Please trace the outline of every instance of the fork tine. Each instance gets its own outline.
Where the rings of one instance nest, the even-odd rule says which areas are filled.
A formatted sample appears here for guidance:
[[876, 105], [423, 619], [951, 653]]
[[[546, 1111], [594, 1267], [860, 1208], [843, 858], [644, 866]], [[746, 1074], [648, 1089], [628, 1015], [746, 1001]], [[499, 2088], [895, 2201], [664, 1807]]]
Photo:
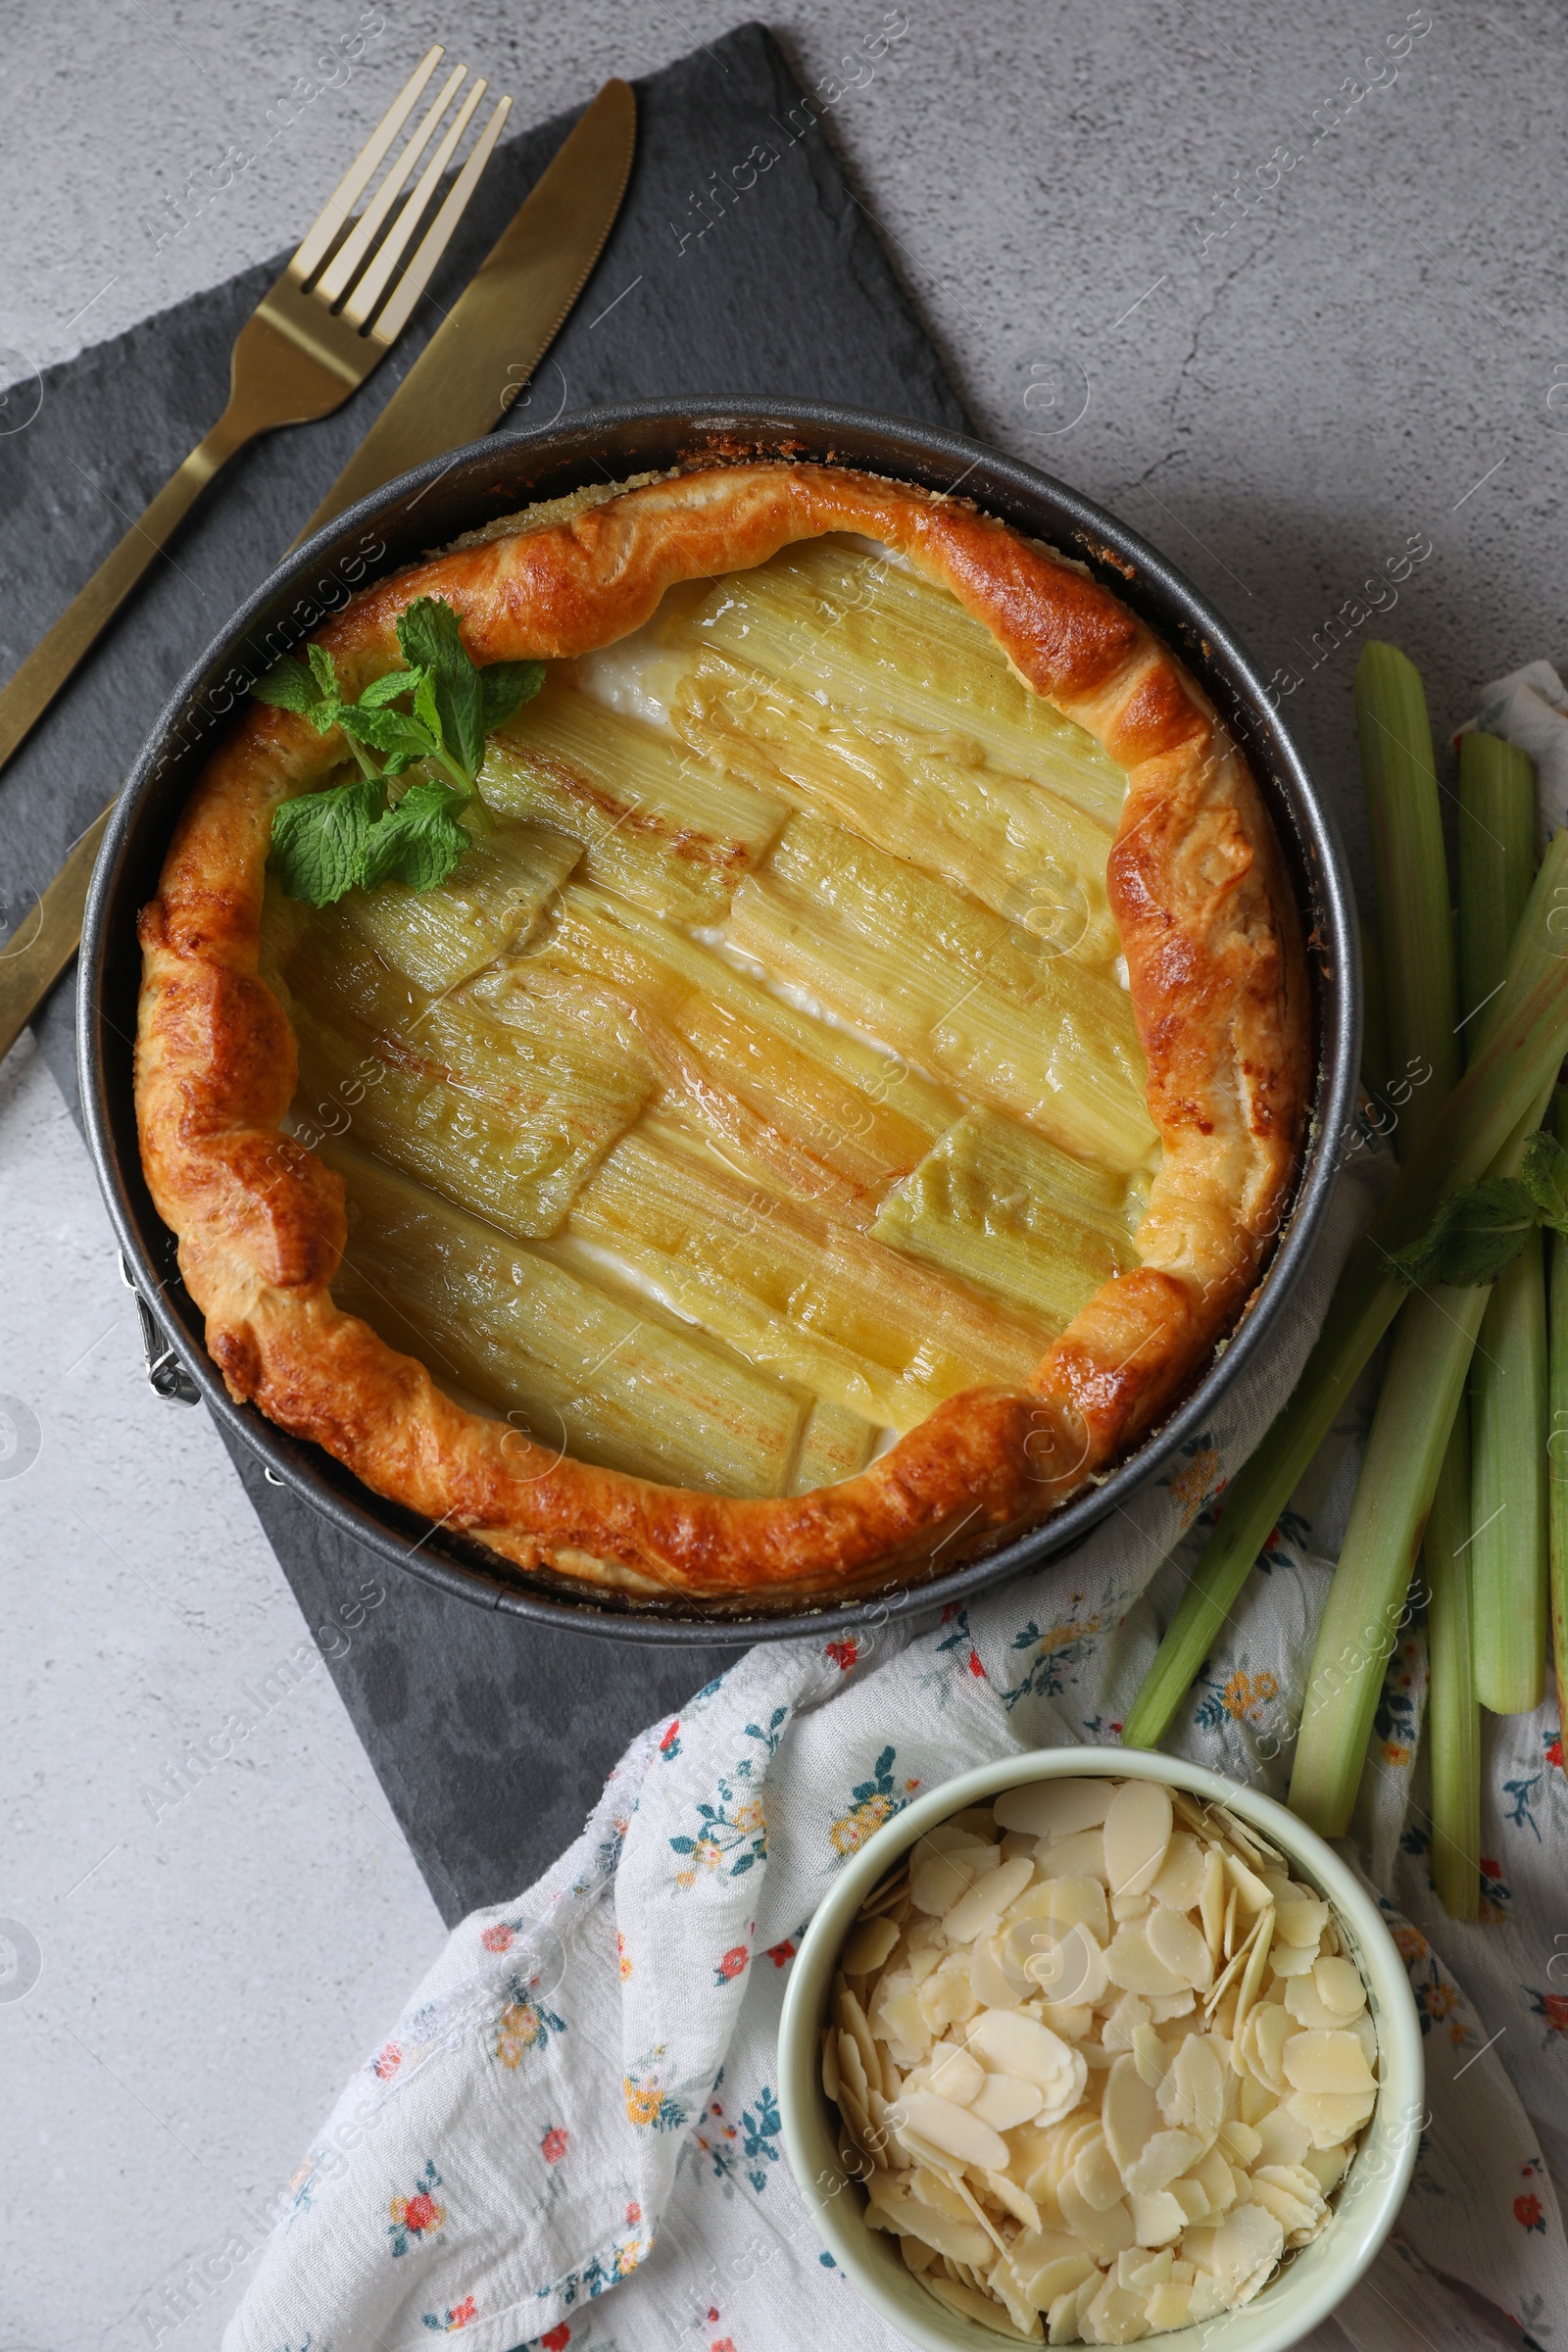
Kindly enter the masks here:
[[484, 169], [512, 104], [511, 96], [502, 96], [468, 159], [399, 283], [371, 330], [375, 339], [391, 344], [401, 332], [433, 272]]
[[401, 188], [407, 180], [468, 71], [462, 63], [451, 74], [372, 200], [337, 252], [332, 257], [314, 289], [319, 298], [335, 305], [353, 279]]
[[376, 307], [390, 279], [488, 85], [481, 76], [473, 84], [384, 240], [343, 307], [341, 316], [351, 325], [362, 330]]
[[337, 187], [297, 250], [288, 270], [297, 282], [307, 282], [325, 257], [417, 100], [445, 50], [439, 43], [430, 49]]

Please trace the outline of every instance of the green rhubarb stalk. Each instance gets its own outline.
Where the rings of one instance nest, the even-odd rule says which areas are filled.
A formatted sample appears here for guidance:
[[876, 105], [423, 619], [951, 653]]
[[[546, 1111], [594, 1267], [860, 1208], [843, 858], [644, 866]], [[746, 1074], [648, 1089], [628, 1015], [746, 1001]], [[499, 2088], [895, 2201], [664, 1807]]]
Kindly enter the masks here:
[[1276, 1521], [1408, 1291], [1387, 1269], [1387, 1253], [1420, 1237], [1442, 1198], [1482, 1176], [1546, 1097], [1568, 1046], [1568, 961], [1559, 960], [1560, 907], [1568, 905], [1568, 831], [1567, 827], [1554, 837], [1532, 891], [1512, 948], [1505, 984], [1489, 1013], [1475, 1057], [1343, 1274], [1313, 1351], [1283, 1413], [1226, 1491], [1222, 1515], [1122, 1729], [1125, 1745], [1157, 1745], [1216, 1639]]
[[[1346, 1833], [1361, 1778], [1375, 1711], [1484, 1309], [1469, 1294], [1439, 1288], [1410, 1301], [1399, 1324], [1318, 1637], [1300, 1722], [1290, 1792], [1292, 1808], [1328, 1836]], [[1461, 1057], [1450, 895], [1430, 729], [1420, 677], [1408, 660], [1390, 645], [1371, 643], [1363, 653], [1355, 678], [1357, 726], [1375, 865], [1393, 1068], [1410, 1087], [1396, 1138], [1404, 1161], [1420, 1150], [1458, 1075]]]
[[1292, 1810], [1326, 1838], [1346, 1835], [1361, 1777], [1376, 1705], [1405, 1604], [1410, 1580], [1488, 1297], [1484, 1289], [1437, 1289], [1414, 1296], [1400, 1320], [1316, 1644], [1299, 1729], [1289, 1799]]
[[[1480, 1855], [1480, 1707], [1474, 1674], [1471, 1422], [1468, 1403], [1460, 1402], [1423, 1540], [1429, 1598], [1427, 1744], [1432, 1796], [1430, 1866], [1435, 1887], [1450, 1916], [1471, 1920], [1478, 1914]], [[1473, 732], [1460, 741], [1458, 843], [1459, 960], [1464, 1021], [1472, 1059], [1484, 1033], [1487, 1011], [1502, 986], [1512, 940], [1529, 894], [1535, 840], [1534, 772], [1527, 756], [1496, 738]], [[1476, 1380], [1484, 1358], [1471, 1358], [1471, 1379]]]
[[[1473, 1536], [1469, 1564], [1475, 1690], [1480, 1702], [1497, 1712], [1530, 1711], [1542, 1697], [1547, 1606], [1546, 1352], [1544, 1246], [1538, 1234], [1494, 1287], [1471, 1369]], [[1533, 763], [1518, 748], [1483, 733], [1460, 738], [1460, 940], [1468, 1014], [1474, 1015], [1502, 984], [1508, 946], [1527, 896], [1534, 861], [1535, 785]]]
[[1394, 1139], [1401, 1164], [1418, 1151], [1459, 1075], [1458, 1009], [1449, 889], [1431, 734], [1420, 674], [1397, 648], [1374, 640], [1363, 650], [1355, 679], [1355, 710], [1375, 869], [1387, 1021], [1388, 1075], [1410, 1085]]
[[1481, 1813], [1480, 1707], [1474, 1693], [1469, 1559], [1471, 1525], [1469, 1412], [1461, 1397], [1427, 1521], [1422, 1551], [1428, 1594], [1429, 1691], [1425, 1726], [1431, 1788], [1430, 1871], [1437, 1893], [1451, 1918], [1473, 1921], [1479, 1910]]
[[1537, 1232], [1494, 1285], [1479, 1340], [1471, 1388], [1473, 1534], [1471, 1570], [1475, 1687], [1481, 1704], [1498, 1714], [1531, 1712], [1544, 1695], [1547, 1601], [1547, 1360], [1543, 1236]]
[[1458, 890], [1461, 989], [1466, 1030], [1471, 1029], [1503, 981], [1512, 941], [1525, 906], [1535, 865], [1535, 780], [1533, 762], [1518, 747], [1481, 732], [1468, 732], [1459, 739]]
[[[1548, 1401], [1549, 1429], [1547, 1438], [1550, 1616], [1560, 1728], [1568, 1725], [1568, 1238], [1553, 1234], [1550, 1244], [1550, 1287], [1548, 1304]], [[1559, 1089], [1555, 1095], [1553, 1124], [1557, 1139], [1568, 1147], [1568, 1089]]]
[[1381, 1098], [1390, 1073], [1386, 993], [1381, 949], [1363, 919], [1360, 924], [1363, 985], [1363, 1017], [1360, 1070], [1362, 1084], [1369, 1097]]

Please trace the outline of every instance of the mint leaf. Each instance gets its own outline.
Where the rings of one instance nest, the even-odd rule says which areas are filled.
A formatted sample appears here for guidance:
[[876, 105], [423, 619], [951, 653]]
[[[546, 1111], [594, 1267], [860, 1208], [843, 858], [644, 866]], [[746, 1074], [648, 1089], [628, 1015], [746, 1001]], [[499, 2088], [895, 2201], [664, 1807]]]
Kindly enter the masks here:
[[415, 690], [421, 673], [416, 670], [391, 670], [371, 682], [361, 694], [358, 707], [362, 709], [382, 707]]
[[333, 660], [324, 650], [313, 644], [308, 647], [309, 667], [291, 657], [285, 657], [252, 690], [255, 697], [270, 705], [284, 708], [306, 717], [318, 733], [325, 734], [338, 724], [343, 710]]
[[471, 778], [477, 775], [484, 757], [484, 727], [480, 674], [462, 644], [458, 617], [453, 608], [442, 600], [422, 597], [405, 611], [396, 623], [399, 643], [409, 663], [427, 671], [444, 750], [463, 772]]
[[368, 853], [371, 836], [386, 802], [380, 779], [360, 777], [340, 786], [284, 802], [273, 811], [270, 861], [287, 896], [320, 908], [340, 898], [360, 880]]
[[1540, 1221], [1536, 1200], [1527, 1185], [1517, 1178], [1488, 1178], [1452, 1194], [1442, 1202], [1427, 1233], [1387, 1259], [1392, 1273], [1412, 1288], [1435, 1284], [1469, 1287], [1491, 1284], [1513, 1261]]
[[259, 681], [252, 690], [254, 697], [270, 706], [308, 715], [318, 699], [318, 691], [312, 674], [305, 664], [291, 657], [284, 657], [268, 675]]
[[415, 690], [415, 714], [431, 732], [433, 739], [439, 743], [441, 736], [441, 715], [431, 672], [423, 668], [416, 673], [416, 682]]
[[460, 627], [455, 609], [443, 599], [426, 596], [415, 601], [397, 619], [396, 627], [399, 643], [411, 666], [422, 667], [434, 673], [457, 673], [473, 666], [462, 643]]
[[472, 846], [471, 837], [457, 817], [470, 796], [436, 780], [414, 783], [403, 799], [371, 830], [363, 879], [366, 888], [393, 879], [415, 890], [432, 889], [447, 879], [461, 857]]
[[1520, 1177], [1537, 1207], [1542, 1221], [1560, 1233], [1568, 1233], [1568, 1150], [1544, 1128], [1530, 1137], [1521, 1158]]
[[479, 670], [483, 733], [487, 735], [511, 717], [521, 704], [533, 698], [541, 690], [546, 674], [543, 662], [525, 661], [493, 664]]
[[1527, 1188], [1517, 1178], [1486, 1179], [1454, 1198], [1457, 1202], [1440, 1252], [1440, 1280], [1458, 1287], [1491, 1284], [1517, 1256], [1539, 1222], [1535, 1203]]
[[438, 740], [418, 717], [383, 706], [367, 708], [364, 703], [341, 707], [337, 721], [351, 737], [380, 751], [398, 756], [402, 764], [433, 755], [439, 748]]

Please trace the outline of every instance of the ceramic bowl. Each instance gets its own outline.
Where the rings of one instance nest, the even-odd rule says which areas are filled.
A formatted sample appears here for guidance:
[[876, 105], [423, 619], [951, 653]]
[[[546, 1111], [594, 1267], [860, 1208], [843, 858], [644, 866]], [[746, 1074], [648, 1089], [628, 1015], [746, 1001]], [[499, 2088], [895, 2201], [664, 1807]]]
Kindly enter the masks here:
[[1317, 2238], [1294, 2254], [1252, 2301], [1216, 2319], [1142, 2340], [1188, 2352], [1285, 2352], [1329, 2315], [1367, 2268], [1393, 2226], [1410, 2180], [1425, 2112], [1423, 2057], [1418, 2016], [1405, 1970], [1376, 1904], [1332, 1847], [1280, 1805], [1212, 1771], [1152, 1752], [1093, 1747], [1054, 1749], [1004, 1758], [945, 1782], [889, 1822], [850, 1860], [811, 1922], [792, 1969], [779, 2031], [780, 2102], [787, 2158], [824, 2243], [858, 2291], [890, 2324], [926, 2352], [994, 2352], [1010, 2338], [949, 2311], [905, 2268], [896, 2239], [866, 2225], [862, 2197], [839, 2158], [837, 2118], [821, 2086], [819, 2038], [839, 1955], [864, 1897], [918, 1837], [964, 1809], [1015, 1788], [1051, 1779], [1102, 1776], [1154, 1780], [1229, 1809], [1287, 1857], [1294, 1876], [1328, 1899], [1348, 1951], [1361, 1973], [1379, 2047], [1380, 2090], [1374, 2114]]

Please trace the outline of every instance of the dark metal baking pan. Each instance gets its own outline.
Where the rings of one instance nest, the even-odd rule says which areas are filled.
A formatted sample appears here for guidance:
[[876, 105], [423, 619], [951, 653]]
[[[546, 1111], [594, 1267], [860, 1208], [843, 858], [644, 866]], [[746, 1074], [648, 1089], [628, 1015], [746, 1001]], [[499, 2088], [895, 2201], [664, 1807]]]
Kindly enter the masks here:
[[[830, 1633], [963, 1598], [1069, 1548], [1170, 1462], [1187, 1439], [1210, 1422], [1225, 1392], [1248, 1377], [1314, 1245], [1334, 1187], [1338, 1141], [1352, 1105], [1358, 1051], [1359, 971], [1354, 906], [1337, 830], [1250, 657], [1217, 612], [1159, 553], [1110, 515], [1055, 480], [965, 438], [876, 415], [795, 403], [634, 404], [588, 411], [538, 430], [501, 434], [413, 472], [345, 514], [278, 565], [176, 688], [126, 782], [99, 857], [85, 922], [78, 1000], [81, 1089], [90, 1146], [124, 1257], [209, 1407], [256, 1448], [272, 1477], [294, 1488], [345, 1534], [435, 1584], [481, 1605], [621, 1639], [672, 1642]], [[1244, 745], [1273, 816], [1303, 912], [1313, 998], [1315, 1066], [1310, 1133], [1290, 1215], [1250, 1310], [1181, 1403], [1127, 1460], [1043, 1525], [948, 1574], [837, 1607], [731, 1608], [585, 1592], [545, 1574], [519, 1572], [473, 1540], [428, 1524], [372, 1494], [330, 1457], [231, 1399], [204, 1347], [202, 1317], [179, 1281], [172, 1237], [157, 1215], [140, 1171], [132, 1098], [132, 1046], [140, 964], [134, 921], [154, 890], [173, 823], [210, 748], [255, 678], [363, 585], [484, 523], [545, 498], [704, 457], [778, 456], [844, 463], [956, 494], [1082, 563], [1178, 653]]]

